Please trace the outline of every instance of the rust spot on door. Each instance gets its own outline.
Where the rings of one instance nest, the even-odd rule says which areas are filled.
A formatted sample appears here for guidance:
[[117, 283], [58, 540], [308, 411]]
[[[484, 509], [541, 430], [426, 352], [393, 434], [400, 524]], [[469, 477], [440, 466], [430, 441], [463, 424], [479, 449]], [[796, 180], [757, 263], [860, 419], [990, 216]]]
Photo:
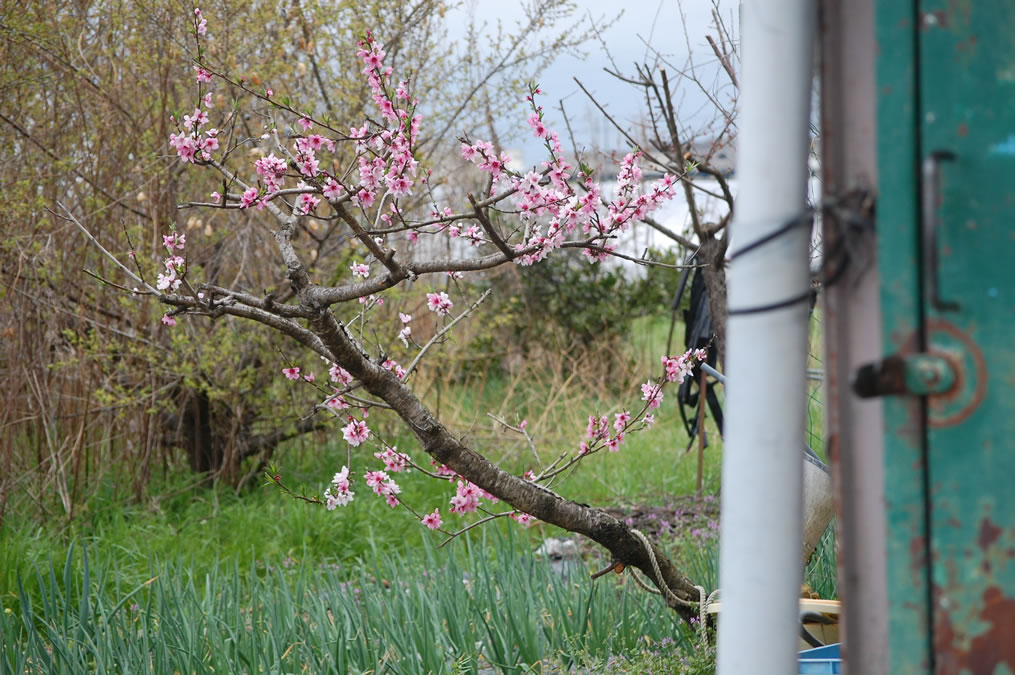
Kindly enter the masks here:
[[1003, 531], [991, 522], [990, 518], [984, 517], [981, 523], [977, 543], [985, 552], [987, 548], [997, 541]]

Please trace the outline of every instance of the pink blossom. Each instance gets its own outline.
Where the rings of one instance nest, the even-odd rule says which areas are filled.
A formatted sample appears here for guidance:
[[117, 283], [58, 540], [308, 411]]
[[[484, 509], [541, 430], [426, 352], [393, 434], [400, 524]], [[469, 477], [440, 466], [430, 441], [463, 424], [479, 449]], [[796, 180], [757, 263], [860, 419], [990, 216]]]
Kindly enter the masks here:
[[385, 447], [383, 452], [374, 453], [374, 456], [384, 462], [386, 471], [395, 472], [400, 472], [406, 469], [407, 463], [410, 459], [408, 455], [397, 451], [397, 446]]
[[341, 471], [335, 474], [329, 487], [324, 493], [326, 504], [328, 510], [333, 510], [338, 506], [344, 506], [352, 501], [354, 494], [350, 489], [349, 472], [349, 467], [343, 466]]
[[298, 208], [303, 214], [308, 214], [319, 204], [320, 199], [309, 193], [304, 193], [299, 196], [298, 201]]
[[532, 516], [526, 513], [512, 513], [509, 517], [525, 527], [528, 527], [532, 524], [533, 518]]
[[407, 324], [412, 320], [412, 316], [410, 315], [399, 312], [399, 318], [400, 320], [403, 324]]
[[438, 465], [435, 461], [431, 461], [431, 465], [436, 467], [434, 472], [439, 476], [444, 477], [448, 477], [453, 478], [457, 473], [446, 465], [442, 464]]
[[295, 380], [299, 379], [300, 371], [300, 367], [289, 367], [287, 368], [283, 368], [282, 372], [288, 380]]
[[221, 202], [222, 196], [218, 191], [211, 193], [210, 198], [217, 204]]
[[368, 208], [373, 205], [376, 198], [375, 192], [366, 189], [362, 189], [354, 195], [351, 200], [356, 204], [364, 208]]
[[313, 122], [307, 117], [305, 116], [301, 118], [297, 122], [304, 132], [309, 131], [313, 126]]
[[430, 310], [441, 316], [446, 316], [450, 314], [453, 304], [447, 293], [442, 291], [438, 293], [427, 293], [427, 303]]
[[367, 440], [371, 432], [364, 421], [352, 420], [342, 429], [343, 437], [350, 445], [354, 447], [358, 446]]
[[342, 395], [334, 395], [327, 399], [325, 403], [326, 406], [334, 410], [348, 409], [350, 406]]
[[643, 421], [646, 429], [651, 428], [655, 422], [654, 415], [649, 414], [644, 416]]
[[704, 361], [707, 357], [707, 353], [703, 350], [692, 351], [691, 350], [677, 357], [671, 357], [663, 356], [661, 359], [666, 373], [666, 377], [669, 382], [681, 383], [693, 371], [696, 361]]
[[387, 359], [382, 363], [382, 367], [390, 371], [393, 371], [398, 379], [403, 379], [406, 375], [404, 368], [392, 359]]
[[168, 235], [163, 235], [163, 245], [171, 252], [177, 248], [181, 249], [184, 248], [186, 241], [186, 237], [185, 233], [179, 233], [173, 232]]
[[351, 383], [353, 379], [350, 373], [340, 366], [334, 363], [329, 370], [329, 374], [332, 381], [345, 385]]
[[300, 171], [304, 176], [311, 177], [316, 177], [319, 173], [319, 161], [315, 156], [308, 155], [303, 157], [299, 165]]
[[528, 120], [529, 125], [532, 127], [536, 136], [541, 138], [545, 137], [548, 131], [543, 122], [539, 113], [533, 113]]
[[250, 207], [257, 199], [258, 195], [258, 191], [256, 187], [251, 187], [244, 191], [241, 199], [240, 208], [244, 209]]
[[397, 335], [398, 339], [402, 342], [405, 347], [409, 347], [409, 340], [411, 336], [411, 326], [407, 325], [404, 325]]
[[195, 64], [193, 67], [196, 73], [196, 80], [198, 83], [207, 82], [211, 82], [212, 77], [210, 72]]
[[308, 136], [307, 136], [305, 140], [310, 149], [316, 152], [326, 145], [326, 139], [322, 136], [318, 134], [313, 134]]
[[303, 376], [303, 378], [306, 382], [311, 383], [315, 381], [315, 376], [313, 372], [309, 372]]
[[456, 494], [450, 501], [452, 513], [468, 513], [476, 511], [479, 506], [479, 498], [490, 495], [471, 482], [463, 480], [458, 480]]
[[368, 265], [361, 263], [355, 262], [349, 267], [352, 271], [353, 276], [365, 278], [369, 277], [370, 269]]
[[184, 119], [183, 126], [188, 130], [200, 127], [207, 123], [209, 119], [207, 113], [199, 108], [195, 108], [192, 115], [184, 115]]
[[330, 201], [336, 200], [340, 198], [344, 190], [338, 182], [332, 178], [329, 178], [324, 187], [323, 192], [323, 196]]
[[642, 400], [647, 401], [649, 409], [658, 409], [663, 399], [663, 396], [660, 385], [650, 381], [641, 385], [641, 390], [643, 395]]
[[373, 472], [367, 472], [364, 476], [366, 483], [377, 495], [385, 497], [387, 502], [392, 508], [396, 507], [399, 503], [395, 495], [401, 493], [401, 489], [394, 480], [390, 479], [388, 475], [383, 471], [375, 471]]
[[177, 320], [173, 317], [167, 314], [164, 314], [161, 319], [162, 323], [169, 327], [173, 327], [177, 325]]
[[632, 418], [630, 413], [627, 411], [615, 414], [615, 420], [613, 426], [617, 432], [622, 432], [626, 427]]
[[421, 519], [422, 524], [431, 530], [435, 530], [441, 527], [442, 521], [438, 508], [433, 511], [432, 513], [428, 514]]
[[604, 439], [608, 434], [608, 419], [604, 416], [600, 417], [592, 416], [590, 414], [586, 432], [586, 438], [591, 439]]
[[197, 142], [193, 136], [181, 134], [170, 134], [170, 144], [177, 152], [181, 160], [185, 162], [193, 162], [197, 149]]

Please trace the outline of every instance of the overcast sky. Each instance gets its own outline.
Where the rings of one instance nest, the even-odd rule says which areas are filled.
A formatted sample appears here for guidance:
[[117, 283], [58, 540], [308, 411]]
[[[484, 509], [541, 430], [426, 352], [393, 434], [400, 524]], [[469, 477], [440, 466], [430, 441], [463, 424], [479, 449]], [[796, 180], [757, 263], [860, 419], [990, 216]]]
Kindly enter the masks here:
[[[538, 79], [547, 96], [544, 100], [545, 113], [551, 127], [559, 129], [563, 139], [565, 132], [562, 118], [557, 110], [557, 101], [563, 99], [577, 139], [606, 148], [626, 149], [626, 144], [594, 108], [572, 79], [577, 76], [618, 120], [629, 122], [640, 117], [645, 104], [638, 89], [617, 80], [603, 71], [605, 67], [613, 69], [610, 58], [623, 72], [632, 73], [634, 63], [653, 62], [657, 50], [668, 62], [672, 80], [673, 67], [684, 69], [688, 53], [681, 13], [686, 17], [687, 33], [701, 80], [710, 85], [716, 78], [716, 60], [705, 39], [706, 34], [715, 35], [712, 18], [712, 3], [708, 0], [631, 0], [622, 4], [612, 0], [577, 0], [578, 16], [600, 20], [613, 18], [623, 8], [620, 18], [602, 34], [610, 54], [595, 40], [585, 45], [586, 58], [580, 59], [564, 53]], [[493, 32], [499, 19], [509, 30], [524, 17], [519, 0], [465, 0], [465, 6], [450, 17], [449, 26], [454, 38], [463, 33], [470, 11], [479, 24], [486, 20]], [[684, 83], [679, 96], [682, 116], [693, 125], [704, 122], [704, 115], [712, 116], [712, 109], [706, 97], [695, 84]], [[724, 22], [732, 29], [737, 0], [723, 0], [719, 6]], [[533, 140], [524, 144], [525, 162], [532, 163], [540, 157], [539, 144]]]

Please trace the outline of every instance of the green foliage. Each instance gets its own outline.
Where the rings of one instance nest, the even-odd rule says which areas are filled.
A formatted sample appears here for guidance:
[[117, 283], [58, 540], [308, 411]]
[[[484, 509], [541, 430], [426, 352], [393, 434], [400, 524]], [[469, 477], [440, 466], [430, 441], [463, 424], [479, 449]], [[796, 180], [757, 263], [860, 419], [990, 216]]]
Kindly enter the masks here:
[[[566, 343], [575, 342], [587, 346], [593, 343], [627, 335], [632, 319], [665, 311], [677, 286], [680, 271], [657, 267], [645, 267], [643, 276], [619, 265], [591, 264], [585, 256], [573, 251], [557, 251], [545, 261], [533, 266], [521, 278], [521, 299], [525, 310], [518, 315], [522, 320], [515, 326], [516, 334], [528, 341], [547, 335], [545, 322], [535, 326], [531, 321], [532, 316], [542, 316], [559, 331]], [[672, 264], [673, 254], [650, 256]]]

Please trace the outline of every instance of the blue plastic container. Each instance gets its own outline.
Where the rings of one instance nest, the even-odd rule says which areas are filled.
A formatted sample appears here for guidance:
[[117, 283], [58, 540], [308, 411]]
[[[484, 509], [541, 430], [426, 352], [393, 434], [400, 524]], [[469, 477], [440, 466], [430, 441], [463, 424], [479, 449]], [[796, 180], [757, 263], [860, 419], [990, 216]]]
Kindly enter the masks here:
[[843, 673], [840, 644], [834, 644], [799, 652], [799, 675], [838, 674]]

